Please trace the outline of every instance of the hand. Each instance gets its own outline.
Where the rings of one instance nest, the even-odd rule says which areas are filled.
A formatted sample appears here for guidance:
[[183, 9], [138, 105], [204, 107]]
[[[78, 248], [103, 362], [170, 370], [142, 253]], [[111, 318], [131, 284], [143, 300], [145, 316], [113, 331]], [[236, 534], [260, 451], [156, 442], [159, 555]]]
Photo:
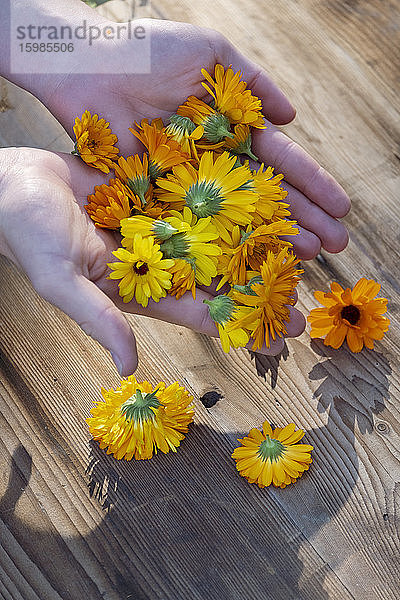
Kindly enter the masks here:
[[[133, 313], [143, 314], [188, 327], [207, 335], [216, 336], [217, 331], [208, 313], [208, 307], [202, 302], [216, 294], [212, 289], [197, 291], [196, 300], [188, 293], [178, 301], [170, 295], [157, 303], [151, 300], [146, 310], [134, 301], [124, 305], [119, 295], [116, 282], [105, 279], [109, 271], [106, 263], [115, 260], [111, 252], [119, 247], [118, 235], [110, 231], [96, 228], [84, 209], [89, 194], [95, 186], [104, 182], [104, 175], [86, 166], [77, 157], [28, 148], [7, 148], [0, 150], [0, 252], [12, 260], [25, 272], [40, 295], [58, 307], [75, 320], [85, 332], [97, 340], [110, 351], [121, 375], [129, 375], [136, 369], [137, 359], [135, 337], [121, 310]], [[303, 314], [291, 307], [291, 318], [287, 326], [288, 338], [301, 334], [305, 324]], [[268, 348], [260, 351], [274, 356], [283, 349], [284, 341], [280, 337]]]
[[[337, 219], [346, 215], [350, 205], [347, 195], [338, 183], [303, 150], [272, 124], [286, 124], [294, 118], [295, 112], [290, 103], [259, 66], [251, 62], [239, 52], [222, 36], [216, 32], [186, 24], [146, 19], [143, 23], [147, 31], [151, 30], [151, 48], [152, 70], [149, 75], [125, 75], [124, 70], [132, 55], [131, 41], [127, 39], [116, 40], [112, 45], [107, 39], [100, 43], [97, 58], [100, 64], [110, 60], [115, 66], [116, 75], [96, 75], [95, 66], [93, 75], [70, 74], [61, 76], [48, 75], [38, 79], [35, 92], [64, 126], [71, 136], [74, 119], [88, 109], [105, 117], [118, 137], [121, 153], [125, 155], [141, 151], [140, 143], [127, 131], [134, 121], [159, 117], [167, 119], [190, 94], [207, 100], [207, 95], [201, 84], [203, 78], [200, 71], [203, 66], [213, 75], [215, 64], [232, 65], [235, 71], [240, 69], [251, 90], [262, 99], [265, 114], [269, 120], [267, 129], [254, 132], [254, 149], [260, 160], [275, 167], [275, 173], [283, 173], [285, 177], [284, 187], [288, 190], [287, 200], [291, 206], [292, 216], [299, 222], [300, 234], [294, 238], [294, 251], [303, 259], [310, 259], [316, 256], [322, 247], [329, 252], [337, 253], [344, 249], [348, 241], [347, 230]], [[92, 18], [100, 18], [96, 12]]]

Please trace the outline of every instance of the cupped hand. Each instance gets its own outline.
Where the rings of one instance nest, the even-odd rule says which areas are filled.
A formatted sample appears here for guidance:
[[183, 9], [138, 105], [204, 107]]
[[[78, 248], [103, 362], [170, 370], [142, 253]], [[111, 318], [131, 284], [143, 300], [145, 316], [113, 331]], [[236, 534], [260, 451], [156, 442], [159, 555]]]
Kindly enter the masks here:
[[[215, 286], [207, 290], [198, 289], [195, 302], [188, 292], [179, 301], [170, 295], [156, 303], [151, 300], [146, 310], [134, 301], [123, 305], [116, 282], [106, 279], [109, 271], [106, 263], [115, 260], [112, 253], [120, 244], [116, 233], [95, 227], [84, 208], [88, 193], [92, 192], [94, 186], [104, 183], [104, 175], [86, 166], [78, 157], [29, 148], [6, 148], [0, 150], [0, 251], [14, 261], [26, 274], [39, 294], [74, 319], [85, 331], [110, 351], [121, 375], [127, 376], [137, 368], [137, 355], [134, 335], [122, 311], [146, 315], [183, 326], [208, 335], [217, 336], [217, 331], [209, 315], [204, 299], [211, 299], [215, 293]], [[291, 307], [291, 318], [287, 325], [288, 337], [293, 337], [302, 333], [305, 324], [303, 314]], [[268, 348], [262, 348], [261, 353], [276, 355], [283, 349], [284, 340], [279, 338]]]
[[110, 122], [113, 132], [118, 135], [121, 152], [124, 156], [143, 150], [139, 142], [127, 131], [134, 121], [159, 117], [167, 119], [190, 94], [208, 101], [209, 97], [201, 84], [203, 67], [212, 74], [217, 63], [242, 71], [244, 79], [254, 94], [261, 98], [268, 128], [254, 132], [254, 151], [265, 164], [275, 167], [275, 172], [283, 173], [292, 215], [299, 223], [300, 233], [294, 240], [294, 248], [299, 258], [310, 259], [316, 256], [322, 247], [329, 252], [336, 253], [344, 249], [348, 241], [347, 230], [338, 219], [346, 215], [350, 206], [349, 198], [339, 184], [319, 164], [275, 126], [288, 123], [295, 117], [295, 111], [286, 97], [271, 80], [262, 68], [245, 57], [217, 32], [183, 23], [154, 20], [142, 20], [134, 23], [142, 23], [151, 38], [151, 72], [147, 74], [129, 74], [127, 66], [132, 58], [132, 44], [130, 39], [104, 40], [98, 46], [97, 65], [112, 64], [115, 75], [97, 74], [95, 65], [90, 65], [93, 73], [89, 75], [76, 74], [71, 66], [72, 73], [58, 76], [50, 75], [42, 77], [42, 100], [73, 137], [72, 128], [76, 116], [81, 116], [86, 109], [99, 114]]

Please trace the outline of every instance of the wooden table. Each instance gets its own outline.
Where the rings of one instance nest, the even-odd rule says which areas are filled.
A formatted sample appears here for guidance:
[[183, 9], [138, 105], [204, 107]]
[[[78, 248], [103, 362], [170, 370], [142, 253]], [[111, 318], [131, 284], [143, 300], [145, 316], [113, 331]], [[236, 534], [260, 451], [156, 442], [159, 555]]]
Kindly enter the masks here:
[[[225, 356], [218, 342], [188, 330], [142, 317], [130, 318], [140, 349], [139, 379], [179, 381], [195, 396], [196, 422], [177, 454], [159, 455], [153, 461], [119, 462], [106, 455], [90, 438], [85, 419], [101, 388], [119, 384], [110, 356], [69, 319], [37, 296], [28, 282], [7, 260], [1, 260], [0, 467], [0, 600], [157, 600], [269, 600], [394, 599], [400, 597], [399, 571], [399, 341], [399, 151], [395, 141], [399, 133], [398, 90], [399, 4], [395, 2], [290, 0], [233, 2], [228, 1], [153, 0], [153, 17], [182, 20], [217, 28], [266, 69], [293, 101], [298, 110], [296, 121], [284, 130], [311, 153], [340, 181], [351, 197], [354, 207], [345, 221], [351, 233], [348, 248], [338, 256], [323, 254], [305, 265], [298, 306], [305, 312], [316, 306], [312, 293], [336, 280], [350, 287], [362, 276], [378, 280], [389, 303], [390, 330], [375, 350], [353, 355], [345, 347], [337, 352], [311, 340], [308, 332], [287, 344], [287, 351], [277, 358], [258, 357], [242, 349]], [[266, 419], [280, 425], [293, 421], [307, 431], [306, 440], [315, 446], [312, 468], [296, 484], [285, 489], [258, 489], [240, 477], [230, 456], [240, 436]], [[4, 86], [0, 117], [1, 145], [26, 145], [69, 151], [72, 143], [39, 103], [9, 84]], [[205, 407], [200, 398], [213, 389], [221, 396], [213, 406]]]

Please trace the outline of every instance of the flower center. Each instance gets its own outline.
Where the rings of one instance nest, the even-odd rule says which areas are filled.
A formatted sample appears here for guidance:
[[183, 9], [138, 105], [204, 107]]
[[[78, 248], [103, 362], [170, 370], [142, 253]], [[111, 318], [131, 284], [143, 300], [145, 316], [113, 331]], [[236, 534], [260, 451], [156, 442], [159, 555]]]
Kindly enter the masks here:
[[219, 213], [221, 209], [221, 203], [223, 199], [220, 193], [220, 188], [217, 187], [214, 182], [200, 181], [202, 182], [197, 182], [191, 185], [187, 191], [185, 197], [186, 204], [197, 217], [201, 218], [211, 216]]
[[350, 305], [346, 306], [342, 309], [340, 314], [342, 319], [346, 319], [351, 325], [356, 325], [358, 322], [360, 318], [361, 314], [360, 310], [355, 306], [353, 305]]
[[133, 396], [132, 396], [122, 404], [120, 410], [122, 415], [124, 415], [126, 420], [143, 421], [147, 421], [154, 418], [154, 413], [153, 408], [158, 408], [161, 404], [156, 396], [157, 389], [151, 393], [143, 394], [138, 388]]
[[133, 268], [134, 272], [138, 275], [146, 275], [149, 270], [148, 264], [142, 261], [137, 261], [137, 262], [133, 264]]
[[265, 461], [270, 459], [271, 463], [274, 459], [276, 461], [283, 453], [286, 447], [279, 441], [271, 438], [267, 435], [265, 440], [261, 443], [258, 451], [258, 455], [261, 459]]

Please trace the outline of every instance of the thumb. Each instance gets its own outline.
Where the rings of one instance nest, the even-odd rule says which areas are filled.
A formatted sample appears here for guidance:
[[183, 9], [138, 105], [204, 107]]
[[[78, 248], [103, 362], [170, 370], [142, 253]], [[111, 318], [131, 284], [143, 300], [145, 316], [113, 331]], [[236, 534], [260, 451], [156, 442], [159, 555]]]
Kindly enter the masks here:
[[86, 333], [95, 339], [104, 347], [109, 350], [121, 376], [128, 376], [136, 370], [138, 362], [135, 337], [124, 315], [115, 305], [96, 285], [81, 274], [77, 273], [70, 269], [58, 274], [56, 281], [48, 277], [45, 282], [34, 282], [35, 288], [40, 295], [59, 308], [77, 322]]

